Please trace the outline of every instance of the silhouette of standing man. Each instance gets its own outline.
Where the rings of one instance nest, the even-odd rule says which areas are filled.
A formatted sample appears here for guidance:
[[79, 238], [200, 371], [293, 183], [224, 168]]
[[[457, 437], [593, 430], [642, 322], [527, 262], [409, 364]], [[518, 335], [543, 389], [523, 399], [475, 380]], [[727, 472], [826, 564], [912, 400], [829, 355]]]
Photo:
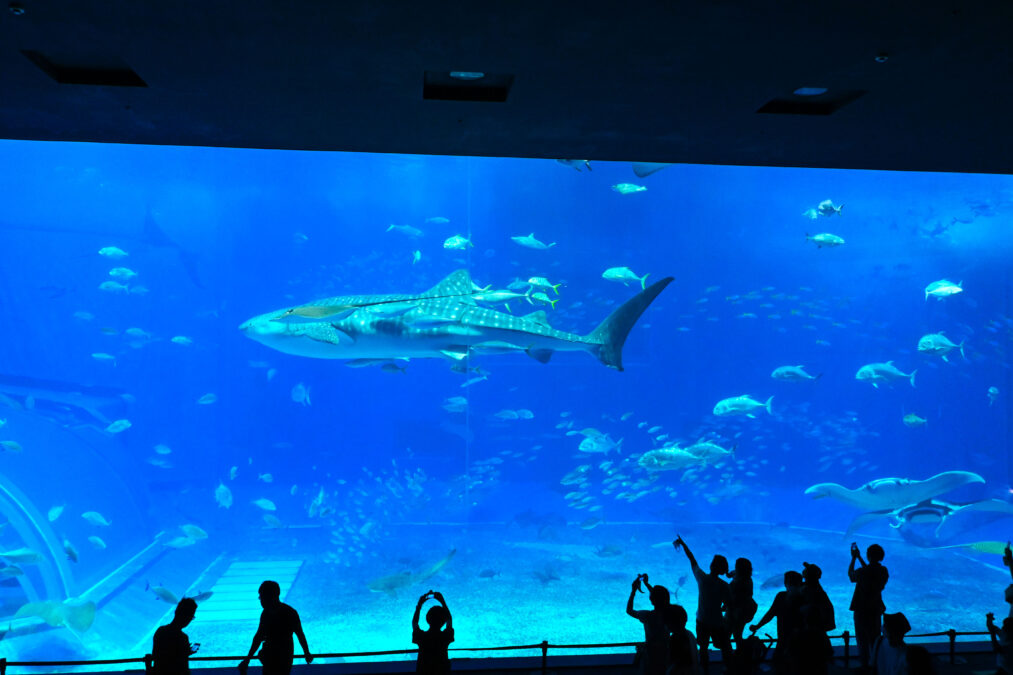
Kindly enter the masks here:
[[263, 675], [289, 675], [294, 657], [293, 634], [297, 637], [305, 655], [306, 664], [312, 663], [312, 658], [298, 613], [294, 608], [280, 601], [280, 587], [276, 581], [263, 581], [259, 588], [260, 603], [263, 608], [259, 624], [246, 659], [239, 664], [240, 671], [245, 675], [251, 659], [263, 643], [259, 656], [262, 666]]
[[197, 603], [191, 598], [183, 598], [176, 606], [173, 620], [169, 624], [159, 627], [154, 634], [152, 650], [153, 666], [152, 672], [156, 675], [185, 675], [189, 673], [188, 659], [190, 655], [195, 654], [200, 645], [191, 645], [187, 635], [182, 629], [188, 626], [194, 618], [197, 607]]

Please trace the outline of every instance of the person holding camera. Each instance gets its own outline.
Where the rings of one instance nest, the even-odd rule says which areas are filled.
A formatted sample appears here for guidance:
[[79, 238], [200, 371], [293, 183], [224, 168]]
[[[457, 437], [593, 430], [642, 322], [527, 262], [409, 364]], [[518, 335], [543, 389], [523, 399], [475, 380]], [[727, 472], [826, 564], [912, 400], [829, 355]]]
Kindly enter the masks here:
[[[455, 640], [451, 614], [442, 593], [430, 590], [419, 598], [412, 619], [412, 642], [418, 646], [416, 673], [428, 675], [445, 675], [450, 672], [450, 663], [448, 654], [449, 644]], [[430, 597], [440, 604], [431, 607], [426, 614], [428, 629], [424, 631], [419, 627], [419, 620], [422, 607]]]
[[[882, 619], [885, 609], [882, 594], [889, 577], [887, 568], [881, 564], [885, 556], [883, 548], [877, 544], [870, 545], [867, 549], [868, 564], [863, 560], [857, 543], [851, 543], [851, 560], [848, 570], [849, 580], [856, 585], [850, 606], [854, 619], [855, 635], [861, 668], [869, 669], [873, 646], [881, 635], [882, 629]], [[859, 566], [856, 570], [856, 561]]]
[[[625, 613], [643, 623], [645, 634], [645, 641], [642, 649], [638, 650], [638, 658], [641, 674], [646, 675], [665, 675], [668, 665], [669, 636], [668, 617], [670, 602], [670, 593], [664, 586], [648, 584], [648, 574], [639, 574], [634, 580]], [[634, 603], [637, 592], [642, 592], [641, 583], [648, 588], [650, 601], [652, 605], [652, 610], [634, 610]]]

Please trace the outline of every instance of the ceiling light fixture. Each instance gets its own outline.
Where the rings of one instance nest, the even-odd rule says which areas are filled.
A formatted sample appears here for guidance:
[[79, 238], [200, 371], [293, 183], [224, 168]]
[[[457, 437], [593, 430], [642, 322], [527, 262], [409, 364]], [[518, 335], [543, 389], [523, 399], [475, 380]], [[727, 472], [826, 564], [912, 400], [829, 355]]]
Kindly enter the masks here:
[[449, 74], [451, 78], [462, 80], [475, 80], [484, 78], [485, 76], [484, 72], [470, 71], [451, 71]]
[[800, 96], [818, 96], [827, 93], [828, 89], [820, 87], [802, 87], [794, 90], [793, 94]]

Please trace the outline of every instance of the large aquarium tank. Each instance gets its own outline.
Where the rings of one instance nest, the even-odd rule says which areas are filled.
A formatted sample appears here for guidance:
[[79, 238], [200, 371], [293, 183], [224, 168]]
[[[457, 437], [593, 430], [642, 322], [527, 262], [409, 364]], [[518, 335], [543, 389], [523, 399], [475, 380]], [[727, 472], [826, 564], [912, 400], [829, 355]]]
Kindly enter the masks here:
[[141, 657], [181, 596], [196, 597], [200, 607], [187, 632], [203, 656], [245, 654], [259, 618], [257, 586], [272, 578], [298, 612], [315, 653], [411, 649], [411, 615], [421, 594], [441, 590], [453, 615], [457, 647], [630, 642], [643, 638], [642, 626], [624, 612], [633, 579], [646, 572], [694, 616], [698, 597], [688, 561], [671, 543], [680, 534], [705, 569], [714, 554], [752, 560], [756, 600], [764, 613], [788, 570], [819, 564], [839, 630], [852, 630], [849, 545], [882, 544], [891, 578], [883, 595], [889, 611], [905, 611], [915, 632], [982, 630], [985, 612], [1005, 613], [1002, 551], [1013, 525], [1009, 448], [1013, 178], [1007, 176], [330, 153], [3, 141], [0, 219], [0, 655], [12, 660]]

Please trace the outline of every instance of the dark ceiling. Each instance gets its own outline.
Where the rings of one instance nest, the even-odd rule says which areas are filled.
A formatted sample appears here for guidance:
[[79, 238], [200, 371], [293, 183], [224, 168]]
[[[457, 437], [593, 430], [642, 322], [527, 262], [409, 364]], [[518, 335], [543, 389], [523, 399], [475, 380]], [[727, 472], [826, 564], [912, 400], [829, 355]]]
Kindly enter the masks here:
[[[317, 2], [104, 0], [19, 0], [0, 11], [0, 138], [273, 148], [915, 170], [1013, 173], [1013, 3], [1008, 0], [899, 2], [887, 0], [597, 2], [321, 0]], [[458, 69], [488, 74], [469, 84], [447, 77]], [[792, 93], [799, 87], [826, 87], [826, 94], [805, 98]], [[446, 99], [503, 95], [505, 102]], [[454, 84], [423, 89], [427, 71], [434, 83]]]

